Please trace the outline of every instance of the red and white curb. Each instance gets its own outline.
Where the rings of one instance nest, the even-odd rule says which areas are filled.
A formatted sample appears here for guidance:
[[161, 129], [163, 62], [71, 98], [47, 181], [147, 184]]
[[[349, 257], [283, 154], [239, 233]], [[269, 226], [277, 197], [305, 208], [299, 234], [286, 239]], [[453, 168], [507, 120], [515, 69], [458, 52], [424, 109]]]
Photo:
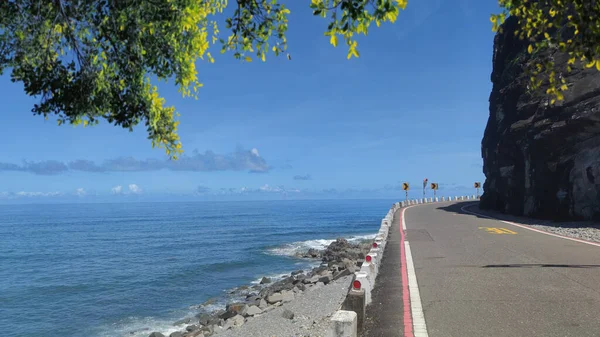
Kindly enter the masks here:
[[401, 224], [400, 228], [401, 236], [401, 269], [402, 277], [404, 317], [403, 321], [404, 325], [404, 337], [428, 337], [427, 329], [421, 301], [420, 294], [410, 247], [410, 243], [406, 240], [405, 233], [406, 229], [405, 212], [407, 208], [403, 208], [401, 212], [400, 219]]
[[[403, 321], [404, 337], [428, 337], [427, 330], [411, 251], [410, 244], [405, 237], [406, 224], [404, 214], [406, 209], [416, 205], [448, 201], [475, 200], [475, 196], [450, 197], [413, 199], [395, 203], [381, 221], [381, 226], [375, 238], [371, 249], [367, 255], [359, 271], [355, 273], [355, 277], [350, 291], [365, 291], [365, 306], [372, 302], [371, 293], [374, 286], [386, 245], [394, 215], [400, 208], [400, 227], [401, 241], [400, 245], [401, 255], [401, 270], [402, 276], [404, 317]], [[332, 337], [358, 337], [357, 324], [357, 313], [353, 311], [339, 310], [332, 316], [330, 329], [328, 335]], [[362, 314], [364, 316], [364, 307]]]

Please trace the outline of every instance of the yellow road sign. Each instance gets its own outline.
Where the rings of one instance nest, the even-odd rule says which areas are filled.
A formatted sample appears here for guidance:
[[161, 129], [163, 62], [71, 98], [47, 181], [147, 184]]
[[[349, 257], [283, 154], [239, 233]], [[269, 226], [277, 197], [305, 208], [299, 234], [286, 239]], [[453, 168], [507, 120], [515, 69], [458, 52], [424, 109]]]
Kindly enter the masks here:
[[431, 187], [432, 190], [438, 190], [438, 183], [431, 183], [430, 187]]
[[408, 183], [404, 182], [402, 185], [402, 189], [406, 191], [408, 191], [410, 187]]
[[475, 182], [474, 184], [474, 188], [480, 188], [481, 187], [481, 183], [479, 182]]

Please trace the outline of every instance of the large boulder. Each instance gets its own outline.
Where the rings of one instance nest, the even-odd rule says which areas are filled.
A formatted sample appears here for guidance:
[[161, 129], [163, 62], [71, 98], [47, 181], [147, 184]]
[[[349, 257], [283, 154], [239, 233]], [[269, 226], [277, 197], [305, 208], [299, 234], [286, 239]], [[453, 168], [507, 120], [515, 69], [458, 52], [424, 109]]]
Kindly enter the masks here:
[[233, 317], [228, 320], [233, 322], [235, 326], [240, 326], [244, 324], [245, 322], [245, 318], [241, 315], [237, 315]]
[[272, 282], [270, 278], [268, 277], [263, 277], [260, 282], [260, 284], [268, 284]]
[[292, 290], [294, 286], [293, 282], [295, 281], [294, 277], [286, 277], [286, 278], [278, 281], [274, 283], [270, 286], [261, 290], [259, 294], [259, 296], [264, 298], [274, 293], [283, 291], [284, 290]]
[[349, 269], [345, 269], [338, 272], [333, 275], [333, 279], [334, 281], [339, 279], [345, 276], [348, 276], [352, 274], [352, 273]]
[[249, 316], [254, 316], [262, 313], [262, 311], [259, 307], [255, 306], [250, 306], [247, 311], [246, 315]]
[[195, 316], [197, 318], [198, 318], [200, 324], [203, 325], [208, 325], [211, 319], [211, 316], [205, 313], [200, 313]]
[[282, 298], [282, 302], [289, 302], [294, 300], [294, 295], [293, 291], [283, 291], [281, 292]]
[[234, 315], [230, 317], [232, 317], [236, 315], [245, 315], [248, 308], [248, 305], [245, 303], [231, 303], [226, 306], [226, 311], [231, 313]]
[[319, 277], [318, 282], [321, 282], [325, 284], [326, 285], [330, 283], [332, 279], [332, 275], [330, 274], [326, 274], [326, 275]]
[[182, 337], [184, 336], [182, 332], [177, 331], [172, 333], [168, 336], [171, 337]]
[[528, 39], [521, 40], [513, 34], [519, 27], [517, 17], [508, 17], [494, 41], [493, 68], [491, 78], [493, 85], [489, 100], [489, 117], [482, 142], [483, 172], [486, 177], [480, 207], [518, 215], [523, 215], [549, 219], [583, 219], [600, 220], [600, 73], [595, 69], [586, 69], [579, 60], [572, 65], [573, 71], [562, 73], [568, 89], [564, 94], [564, 100], [551, 104], [545, 93], [549, 86], [543, 82], [540, 90], [532, 94], [528, 88], [530, 81], [525, 71], [528, 64], [543, 63], [544, 58], [551, 57], [558, 69], [566, 69], [569, 55], [554, 50], [537, 52], [532, 54], [527, 53]]
[[274, 303], [283, 301], [283, 297], [281, 293], [276, 293], [269, 295], [266, 300], [270, 304], [274, 304]]
[[199, 329], [199, 326], [195, 325], [189, 325], [186, 327], [186, 331], [191, 332]]
[[166, 337], [166, 336], [159, 332], [153, 332], [148, 336], [151, 337]]

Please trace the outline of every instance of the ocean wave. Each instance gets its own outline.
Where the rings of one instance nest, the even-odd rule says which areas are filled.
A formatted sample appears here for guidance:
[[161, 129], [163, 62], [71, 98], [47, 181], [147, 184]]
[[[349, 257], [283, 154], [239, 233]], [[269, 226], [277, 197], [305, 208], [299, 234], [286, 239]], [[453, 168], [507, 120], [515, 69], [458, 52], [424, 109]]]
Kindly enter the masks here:
[[[312, 249], [323, 250], [333, 242], [337, 239], [316, 239], [314, 240], [310, 240], [295, 242], [267, 249], [268, 253], [273, 255], [290, 256], [294, 256], [298, 253], [305, 252], [312, 248]], [[357, 243], [362, 241], [374, 239], [377, 234], [367, 234], [363, 235], [355, 235], [346, 237], [349, 242]]]
[[173, 332], [181, 330], [182, 326], [173, 326], [173, 320], [162, 319], [158, 319], [154, 317], [130, 317], [117, 323], [103, 327], [98, 335], [100, 337], [146, 337], [151, 333], [155, 331], [161, 332], [167, 336]]

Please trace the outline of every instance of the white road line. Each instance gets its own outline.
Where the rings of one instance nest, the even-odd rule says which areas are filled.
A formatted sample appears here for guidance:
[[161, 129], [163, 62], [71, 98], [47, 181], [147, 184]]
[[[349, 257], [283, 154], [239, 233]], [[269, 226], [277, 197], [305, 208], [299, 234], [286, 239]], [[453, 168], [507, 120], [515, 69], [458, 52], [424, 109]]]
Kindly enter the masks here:
[[[424, 315], [416, 275], [411, 251], [409, 242], [407, 240], [404, 242], [407, 268], [409, 290], [411, 306], [411, 311], [413, 323], [413, 332], [415, 337], [428, 337], [427, 329]], [[407, 208], [402, 209], [402, 229], [406, 231], [405, 211]]]
[[489, 216], [471, 211], [466, 209], [466, 207], [473, 205], [471, 204], [461, 207], [461, 210], [467, 213], [498, 221], [511, 225], [529, 230], [551, 236], [573, 241], [590, 245], [600, 247], [600, 243], [593, 242], [570, 237], [565, 236], [542, 230], [534, 228], [529, 226], [516, 223], [508, 221], [502, 220]]

